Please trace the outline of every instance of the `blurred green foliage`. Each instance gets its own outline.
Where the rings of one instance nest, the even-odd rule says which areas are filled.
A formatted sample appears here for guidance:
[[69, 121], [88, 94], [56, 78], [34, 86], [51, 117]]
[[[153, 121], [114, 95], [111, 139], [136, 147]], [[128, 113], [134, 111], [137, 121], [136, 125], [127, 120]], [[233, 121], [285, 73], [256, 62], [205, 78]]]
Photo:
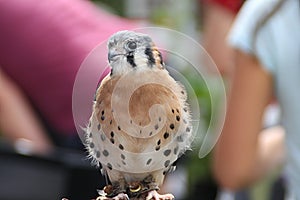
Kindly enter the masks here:
[[91, 1], [105, 9], [108, 10], [113, 13], [120, 16], [125, 16], [125, 1], [123, 0], [114, 0], [116, 1], [110, 0], [91, 0]]
[[[194, 142], [192, 146], [192, 151], [188, 152], [186, 156], [185, 167], [188, 173], [188, 182], [187, 189], [188, 199], [198, 199], [197, 193], [202, 189], [198, 186], [203, 184], [200, 182], [205, 182], [206, 186], [204, 187], [215, 187], [212, 179], [211, 166], [211, 155], [209, 154], [203, 158], [200, 159], [198, 155], [200, 147], [203, 141], [203, 137], [202, 133], [197, 133], [197, 137]], [[201, 115], [201, 121], [200, 125], [203, 126], [197, 131], [205, 131], [209, 125], [211, 117], [211, 113], [212, 105], [210, 93], [208, 88], [203, 78], [199, 78], [201, 77], [188, 67], [181, 71], [181, 72], [188, 80], [192, 87], [197, 97]], [[208, 193], [211, 191], [207, 191]]]

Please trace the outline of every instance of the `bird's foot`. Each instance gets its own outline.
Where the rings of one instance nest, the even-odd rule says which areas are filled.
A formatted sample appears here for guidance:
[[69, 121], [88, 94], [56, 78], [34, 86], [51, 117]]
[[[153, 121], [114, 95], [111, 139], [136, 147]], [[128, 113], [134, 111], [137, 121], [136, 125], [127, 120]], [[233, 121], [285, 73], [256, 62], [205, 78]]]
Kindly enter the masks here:
[[112, 197], [101, 196], [97, 197], [97, 199], [95, 200], [129, 200], [129, 199], [128, 195], [124, 193], [121, 193], [117, 195], [118, 196]]
[[129, 200], [129, 196], [127, 195], [123, 189], [122, 191], [118, 185], [112, 186], [114, 185], [106, 185], [103, 190], [98, 190], [99, 195], [101, 195], [95, 200]]
[[116, 196], [111, 199], [115, 200], [129, 200], [129, 199], [128, 195], [124, 193], [121, 193]]
[[151, 190], [153, 191], [148, 192], [148, 194], [146, 198], [146, 200], [173, 200], [174, 198], [175, 197], [171, 194], [163, 194], [165, 195], [157, 194], [159, 193], [155, 190]]

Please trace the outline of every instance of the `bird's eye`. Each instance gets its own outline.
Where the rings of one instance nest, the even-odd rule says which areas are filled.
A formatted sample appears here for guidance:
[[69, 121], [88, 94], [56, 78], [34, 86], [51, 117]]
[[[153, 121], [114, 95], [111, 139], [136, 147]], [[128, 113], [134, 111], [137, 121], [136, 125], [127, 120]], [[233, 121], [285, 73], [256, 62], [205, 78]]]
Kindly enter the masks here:
[[132, 41], [129, 41], [127, 44], [128, 49], [133, 50], [134, 50], [138, 47], [137, 46], [136, 42]]

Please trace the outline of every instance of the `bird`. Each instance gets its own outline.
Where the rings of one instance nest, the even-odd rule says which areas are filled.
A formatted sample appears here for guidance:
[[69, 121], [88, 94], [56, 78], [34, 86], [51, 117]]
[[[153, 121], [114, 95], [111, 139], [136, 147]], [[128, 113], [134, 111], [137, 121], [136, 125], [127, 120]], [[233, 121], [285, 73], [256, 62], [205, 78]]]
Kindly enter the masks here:
[[164, 62], [161, 53], [149, 35], [132, 31], [125, 30], [114, 33], [107, 41], [108, 61], [111, 71], [101, 82], [97, 88], [90, 118], [86, 130], [85, 145], [93, 163], [101, 167], [102, 174], [108, 178], [110, 182], [104, 189], [100, 190], [98, 199], [103, 199], [125, 200], [130, 199], [163, 200], [174, 199], [173, 194], [159, 194], [158, 191], [168, 173], [174, 170], [176, 161], [185, 151], [190, 149], [192, 138], [191, 114], [189, 105], [187, 101], [187, 93], [183, 85], [170, 75]]

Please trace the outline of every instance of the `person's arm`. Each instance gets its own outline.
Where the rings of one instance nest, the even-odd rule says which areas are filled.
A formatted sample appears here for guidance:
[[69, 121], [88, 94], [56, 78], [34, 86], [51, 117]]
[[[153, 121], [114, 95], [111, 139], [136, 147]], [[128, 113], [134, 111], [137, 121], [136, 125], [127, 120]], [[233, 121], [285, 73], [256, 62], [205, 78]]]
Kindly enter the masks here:
[[236, 64], [234, 77], [230, 94], [228, 108], [224, 128], [214, 152], [214, 173], [218, 182], [225, 188], [236, 190], [244, 187], [252, 183], [274, 167], [274, 163], [281, 162], [283, 155], [282, 151], [284, 132], [272, 132], [273, 136], [269, 137], [265, 134], [260, 134], [262, 126], [262, 118], [264, 109], [272, 97], [273, 80], [271, 74], [264, 70], [256, 58], [250, 55], [238, 51], [236, 54]]
[[224, 8], [218, 5], [212, 4], [208, 4], [210, 5], [205, 5], [205, 12], [203, 24], [203, 45], [205, 49], [212, 58], [219, 70], [221, 74], [226, 75], [230, 75], [232, 68], [232, 63], [231, 61], [232, 51], [229, 47], [226, 42], [226, 37], [228, 33], [230, 27], [235, 16], [235, 14]]
[[0, 130], [4, 137], [8, 139], [13, 143], [17, 142], [20, 138], [30, 142], [30, 146], [35, 153], [45, 153], [50, 150], [52, 145], [43, 128], [27, 100], [22, 93], [16, 84], [0, 69]]

